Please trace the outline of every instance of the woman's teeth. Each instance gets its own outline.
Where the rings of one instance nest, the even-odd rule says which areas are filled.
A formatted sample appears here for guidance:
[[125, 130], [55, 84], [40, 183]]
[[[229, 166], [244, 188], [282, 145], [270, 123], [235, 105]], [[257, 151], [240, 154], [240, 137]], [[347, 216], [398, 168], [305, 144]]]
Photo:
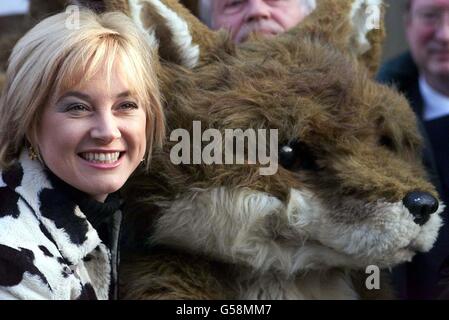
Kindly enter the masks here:
[[86, 160], [90, 162], [99, 163], [113, 163], [119, 160], [120, 152], [104, 153], [92, 153], [88, 152], [90, 153], [81, 153], [81, 157]]

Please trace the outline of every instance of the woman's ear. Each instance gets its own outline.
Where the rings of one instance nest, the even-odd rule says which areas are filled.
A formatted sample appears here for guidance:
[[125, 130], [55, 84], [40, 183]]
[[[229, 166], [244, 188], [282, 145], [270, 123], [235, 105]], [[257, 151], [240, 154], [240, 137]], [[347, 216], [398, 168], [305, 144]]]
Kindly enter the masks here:
[[28, 130], [25, 135], [26, 144], [27, 148], [28, 146], [32, 146], [33, 148], [37, 148], [37, 140], [36, 133], [31, 132], [33, 131], [32, 129], [28, 129]]
[[382, 44], [385, 36], [383, 19], [384, 15], [384, 6], [382, 0], [317, 0], [317, 8], [301, 23], [294, 29], [290, 33], [308, 34], [334, 45], [344, 52], [357, 58], [360, 62], [366, 66], [373, 76], [376, 72], [380, 64]]
[[30, 128], [25, 135], [25, 146], [27, 149], [29, 158], [32, 160], [38, 160], [42, 163], [44, 163], [39, 150], [38, 139], [37, 132], [34, 128]]

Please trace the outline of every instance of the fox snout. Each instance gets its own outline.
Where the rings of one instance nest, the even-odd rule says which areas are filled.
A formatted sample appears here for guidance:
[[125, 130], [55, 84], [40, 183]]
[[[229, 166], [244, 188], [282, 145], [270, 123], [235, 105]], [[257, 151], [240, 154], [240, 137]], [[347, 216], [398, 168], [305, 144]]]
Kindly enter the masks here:
[[414, 191], [408, 193], [403, 199], [402, 201], [404, 205], [410, 212], [414, 217], [414, 222], [421, 226], [425, 224], [430, 218], [430, 216], [438, 210], [439, 204], [438, 200], [433, 196], [429, 193], [420, 191]]

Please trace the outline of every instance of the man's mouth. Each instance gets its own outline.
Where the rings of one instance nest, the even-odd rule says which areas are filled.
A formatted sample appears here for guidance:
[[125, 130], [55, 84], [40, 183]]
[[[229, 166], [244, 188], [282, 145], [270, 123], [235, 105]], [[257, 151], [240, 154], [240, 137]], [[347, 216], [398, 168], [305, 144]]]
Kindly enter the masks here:
[[253, 32], [267, 35], [275, 35], [279, 32], [274, 31], [276, 30], [264, 29], [256, 29], [254, 30], [253, 31]]
[[435, 56], [437, 57], [444, 58], [449, 58], [449, 49], [442, 49], [438, 50], [431, 50], [430, 53]]

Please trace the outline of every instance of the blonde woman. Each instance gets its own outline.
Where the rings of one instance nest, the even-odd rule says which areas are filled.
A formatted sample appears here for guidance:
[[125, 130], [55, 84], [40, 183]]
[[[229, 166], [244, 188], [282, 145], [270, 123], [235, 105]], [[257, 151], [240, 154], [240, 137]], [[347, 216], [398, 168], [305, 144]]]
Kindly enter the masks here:
[[156, 58], [154, 50], [145, 37], [124, 14], [108, 13], [100, 16], [88, 11], [80, 11], [79, 28], [66, 28], [67, 15], [63, 13], [45, 19], [26, 34], [15, 47], [10, 58], [0, 105], [0, 299], [116, 299], [116, 279], [118, 259], [118, 242], [121, 217], [118, 191], [139, 165], [148, 166], [153, 145], [161, 145], [164, 134], [164, 123], [154, 71]]

